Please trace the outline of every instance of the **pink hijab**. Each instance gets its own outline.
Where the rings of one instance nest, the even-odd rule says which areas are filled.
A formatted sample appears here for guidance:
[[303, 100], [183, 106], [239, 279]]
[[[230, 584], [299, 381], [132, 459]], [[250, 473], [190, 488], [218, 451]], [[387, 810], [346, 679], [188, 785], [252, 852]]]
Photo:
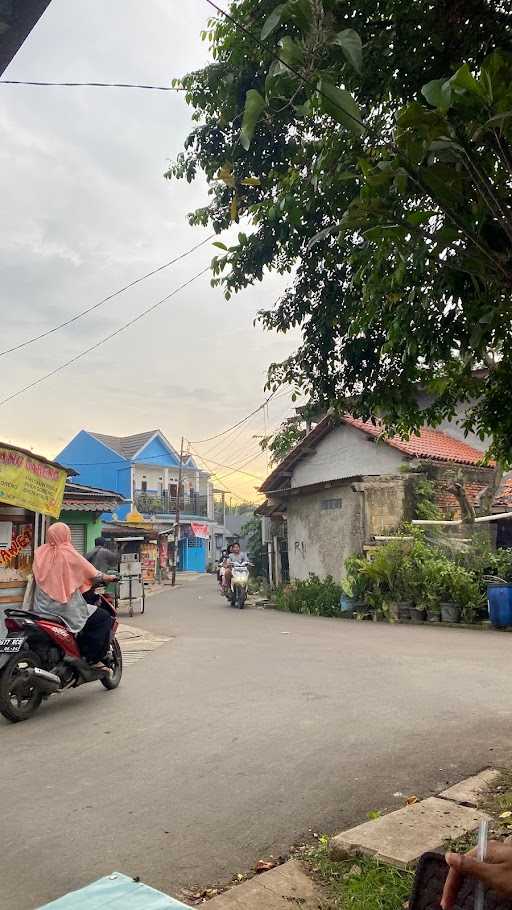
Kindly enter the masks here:
[[54, 600], [63, 604], [67, 603], [75, 591], [79, 590], [83, 593], [91, 587], [92, 580], [99, 574], [98, 570], [81, 555], [72, 545], [70, 528], [64, 523], [59, 522], [50, 526], [47, 533], [47, 542], [36, 549], [33, 564], [33, 574], [36, 582], [45, 593]]

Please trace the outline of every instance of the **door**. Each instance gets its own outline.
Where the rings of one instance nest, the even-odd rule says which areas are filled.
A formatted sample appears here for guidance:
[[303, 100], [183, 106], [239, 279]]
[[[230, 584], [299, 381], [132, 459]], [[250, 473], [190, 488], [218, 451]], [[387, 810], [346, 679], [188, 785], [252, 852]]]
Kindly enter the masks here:
[[71, 537], [71, 541], [76, 550], [84, 556], [86, 552], [86, 526], [81, 524], [70, 524]]

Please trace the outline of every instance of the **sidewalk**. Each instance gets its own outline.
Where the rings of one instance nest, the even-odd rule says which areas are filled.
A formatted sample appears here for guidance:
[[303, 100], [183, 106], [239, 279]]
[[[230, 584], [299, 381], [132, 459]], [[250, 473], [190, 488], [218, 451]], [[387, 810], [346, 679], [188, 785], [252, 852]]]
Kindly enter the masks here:
[[[378, 861], [380, 868], [390, 879], [394, 876], [402, 889], [407, 892], [413, 876], [407, 871], [402, 873], [397, 870], [411, 870], [423, 852], [442, 849], [446, 841], [457, 841], [474, 833], [478, 827], [481, 819], [492, 817], [478, 808], [488, 790], [500, 777], [500, 773], [492, 769], [486, 770], [438, 794], [343, 832], [333, 838], [323, 860], [316, 859], [316, 867], [329, 866], [338, 889], [343, 887], [343, 880], [358, 880], [358, 894], [364, 891], [363, 878], [368, 863]], [[311, 873], [307, 865], [293, 858], [282, 865], [249, 880], [208, 901], [210, 910], [290, 910], [294, 907], [300, 907], [304, 910], [328, 910], [338, 905], [326, 887], [318, 881], [315, 872], [324, 872], [323, 879], [328, 880], [327, 869], [317, 868]], [[360, 897], [357, 907], [364, 907], [364, 897]], [[304, 857], [309, 854], [304, 847]]]

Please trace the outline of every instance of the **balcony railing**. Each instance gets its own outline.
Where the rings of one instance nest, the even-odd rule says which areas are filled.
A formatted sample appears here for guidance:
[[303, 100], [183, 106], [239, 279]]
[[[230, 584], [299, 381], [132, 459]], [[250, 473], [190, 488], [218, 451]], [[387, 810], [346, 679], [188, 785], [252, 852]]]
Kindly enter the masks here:
[[[166, 493], [156, 494], [137, 492], [135, 498], [135, 503], [137, 510], [143, 514], [155, 515], [174, 514], [177, 506], [177, 498], [170, 496]], [[182, 514], [200, 517], [208, 517], [208, 496], [205, 494], [194, 493], [180, 497], [179, 508]]]

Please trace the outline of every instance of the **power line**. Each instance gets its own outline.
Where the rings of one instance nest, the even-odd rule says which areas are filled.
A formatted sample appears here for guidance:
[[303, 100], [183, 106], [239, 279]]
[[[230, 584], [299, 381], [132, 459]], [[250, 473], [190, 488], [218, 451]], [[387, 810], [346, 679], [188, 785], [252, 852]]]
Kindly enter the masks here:
[[181, 86], [172, 86], [130, 83], [104, 82], [82, 82], [60, 81], [46, 81], [24, 80], [1, 79], [0, 84], [17, 85], [44, 87], [74, 87], [115, 88], [134, 89], [156, 91], [167, 91], [176, 92], [185, 91]]
[[69, 325], [86, 315], [145, 280], [162, 271], [191, 254], [214, 238], [216, 234], [211, 234], [205, 239], [188, 250], [133, 281], [89, 307], [76, 314], [67, 320], [40, 334], [32, 337], [27, 340], [0, 352], [0, 357], [19, 350], [35, 342], [44, 338]]
[[265, 401], [245, 417], [230, 427], [210, 437], [200, 440], [194, 440], [190, 441], [190, 445], [196, 445], [206, 443], [214, 440], [229, 433], [233, 430], [245, 423], [265, 407], [266, 407], [271, 400], [277, 401], [289, 394], [289, 393], [285, 391], [276, 397], [276, 389], [265, 400]]
[[221, 480], [232, 475], [232, 474], [241, 473], [247, 474], [252, 477], [261, 481], [261, 476], [256, 477], [256, 475], [240, 470], [261, 456], [261, 452], [256, 452], [258, 453], [252, 455], [246, 460], [240, 463], [240, 466], [226, 473], [219, 475], [214, 475], [220, 480]]
[[[261, 476], [256, 475], [251, 473], [240, 470], [238, 467], [217, 462], [211, 459], [206, 458], [198, 453], [192, 452], [192, 455], [199, 458], [207, 464], [212, 464], [218, 467], [225, 468], [234, 472], [238, 472], [244, 474], [257, 480], [262, 480]], [[257, 457], [255, 454], [250, 460], [246, 462], [242, 462], [242, 464], [245, 464]], [[226, 475], [220, 475], [219, 479], [223, 476], [228, 476]]]
[[0, 406], [2, 406], [48, 379], [79, 360], [83, 357], [102, 346], [105, 343], [118, 335], [153, 311], [206, 273], [210, 271], [210, 266], [208, 266], [178, 287], [165, 297], [155, 303], [124, 324], [116, 330], [94, 344], [77, 355], [31, 383], [8, 396], [0, 401]]
[[330, 104], [336, 107], [340, 110], [350, 119], [364, 129], [367, 129], [362, 121], [320, 89], [314, 82], [307, 78], [298, 70], [287, 62], [275, 51], [259, 38], [249, 29], [229, 13], [220, 7], [212, 0], [205, 0], [208, 4], [229, 21], [238, 29], [250, 38], [253, 42], [292, 72], [306, 85], [311, 88], [320, 95], [328, 100]]
[[267, 403], [271, 400], [275, 393], [274, 391], [266, 400], [247, 416], [230, 427], [223, 431], [210, 437], [200, 440], [195, 440], [191, 441], [192, 445], [202, 444], [213, 440], [225, 435], [240, 426], [265, 407]]

